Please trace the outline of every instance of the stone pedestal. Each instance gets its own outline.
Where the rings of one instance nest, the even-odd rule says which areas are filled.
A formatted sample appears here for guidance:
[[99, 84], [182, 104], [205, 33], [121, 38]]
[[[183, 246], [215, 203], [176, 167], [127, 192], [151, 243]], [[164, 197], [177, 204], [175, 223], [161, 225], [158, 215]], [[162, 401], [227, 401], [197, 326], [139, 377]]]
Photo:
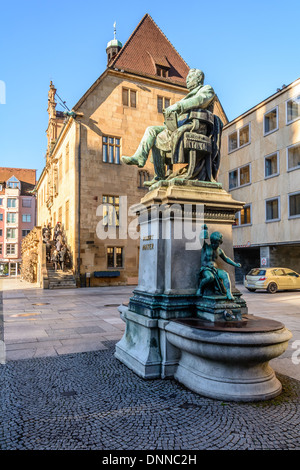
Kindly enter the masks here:
[[141, 232], [139, 282], [127, 307], [120, 307], [121, 316], [126, 323], [125, 333], [116, 346], [115, 356], [138, 375], [148, 379], [173, 377], [190, 389], [202, 395], [223, 400], [247, 401], [271, 399], [280, 393], [281, 385], [268, 361], [282, 354], [287, 347], [291, 334], [281, 323], [247, 315], [247, 307], [240, 294], [235, 288], [234, 274], [229, 265], [219, 267], [230, 273], [234, 300], [229, 300], [222, 295], [197, 295], [198, 281], [197, 277], [200, 267], [200, 248], [199, 235], [204, 223], [208, 226], [209, 234], [217, 230], [223, 234], [223, 248], [228, 257], [233, 258], [232, 227], [236, 213], [244, 204], [233, 200], [217, 183], [183, 182], [160, 183], [144, 197], [139, 208]]
[[[222, 247], [228, 256], [233, 258], [232, 237], [232, 225], [235, 219], [235, 213], [243, 207], [243, 203], [235, 201], [218, 183], [184, 182], [175, 180], [170, 183], [162, 182], [145, 196], [137, 208], [140, 224], [140, 243], [139, 282], [130, 299], [128, 308], [122, 308], [121, 316], [127, 324], [124, 336], [116, 346], [116, 357], [143, 378], [172, 377], [177, 366], [180, 353], [166, 338], [166, 326], [171, 319], [187, 318], [203, 314], [196, 291], [198, 286], [198, 274], [200, 267], [200, 244], [199, 235], [204, 223], [208, 226], [209, 232], [218, 231], [222, 232], [224, 241]], [[226, 270], [230, 272], [233, 293], [235, 298], [234, 309], [246, 314], [246, 306], [239, 293], [235, 288], [234, 269], [226, 264]], [[216, 311], [216, 320], [223, 316], [225, 308], [231, 313], [224, 299], [220, 299], [221, 305]], [[216, 308], [215, 303], [207, 298], [207, 319]], [[221, 260], [220, 268], [225, 267]]]

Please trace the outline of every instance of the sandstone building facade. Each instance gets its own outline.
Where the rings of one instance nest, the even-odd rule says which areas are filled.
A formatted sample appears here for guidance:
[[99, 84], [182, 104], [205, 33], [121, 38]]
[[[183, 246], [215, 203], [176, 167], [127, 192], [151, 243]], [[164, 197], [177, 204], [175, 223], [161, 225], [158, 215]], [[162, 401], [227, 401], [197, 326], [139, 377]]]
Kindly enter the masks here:
[[244, 264], [243, 274], [245, 275], [251, 267], [268, 266], [283, 266], [300, 272], [300, 78], [289, 85], [281, 88], [274, 94], [226, 125], [223, 130], [222, 145], [222, 160], [219, 180], [225, 189], [231, 192], [234, 198], [246, 203], [244, 209], [236, 215], [236, 223], [233, 230], [233, 240], [236, 259]]
[[[144, 181], [153, 177], [153, 166], [149, 158], [144, 168], [121, 164], [121, 155], [130, 156], [134, 153], [147, 126], [163, 124], [162, 109], [186, 96], [186, 77], [190, 68], [147, 13], [123, 46], [116, 38], [107, 44], [107, 68], [73, 108], [67, 117], [56, 110], [56, 91], [54, 84], [50, 84], [48, 103], [49, 124], [47, 131], [48, 144], [45, 167], [36, 186], [39, 227], [49, 222], [53, 228], [57, 221], [61, 221], [73, 262], [73, 268], [78, 277], [86, 275], [90, 276], [91, 285], [136, 284], [138, 275], [139, 245], [138, 233], [135, 229], [136, 216], [129, 213], [131, 207], [140, 201], [147, 191], [143, 186]], [[227, 118], [217, 98], [214, 110], [226, 124]], [[125, 232], [119, 227], [122, 221], [127, 223]]]

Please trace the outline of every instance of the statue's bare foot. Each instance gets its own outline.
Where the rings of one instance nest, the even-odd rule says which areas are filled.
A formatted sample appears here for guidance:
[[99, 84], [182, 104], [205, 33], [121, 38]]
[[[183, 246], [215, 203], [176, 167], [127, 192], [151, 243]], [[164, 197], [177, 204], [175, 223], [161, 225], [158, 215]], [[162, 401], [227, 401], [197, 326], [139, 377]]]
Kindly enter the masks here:
[[135, 165], [141, 168], [145, 165], [138, 159], [138, 158], [134, 156], [132, 157], [122, 156], [121, 159], [122, 162], [128, 165]]

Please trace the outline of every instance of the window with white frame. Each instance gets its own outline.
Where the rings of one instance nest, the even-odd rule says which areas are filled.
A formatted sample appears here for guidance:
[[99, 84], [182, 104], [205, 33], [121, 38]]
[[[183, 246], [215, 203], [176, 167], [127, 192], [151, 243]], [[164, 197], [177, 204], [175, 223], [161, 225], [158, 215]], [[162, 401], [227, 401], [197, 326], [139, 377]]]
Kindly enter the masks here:
[[229, 172], [229, 190], [237, 188], [251, 183], [251, 168], [250, 164], [248, 164], [243, 166]]
[[248, 124], [228, 135], [228, 151], [229, 153], [238, 149], [250, 143], [250, 124]]
[[3, 253], [3, 244], [0, 244], [0, 255], [4, 254]]
[[3, 204], [3, 198], [0, 198], [0, 206], [4, 205]]
[[288, 124], [296, 120], [300, 117], [300, 95], [296, 96], [297, 97], [292, 98], [286, 102], [286, 120], [287, 124]]
[[280, 197], [270, 199], [266, 200], [265, 204], [266, 214], [266, 220], [267, 222], [274, 221], [278, 221], [280, 218]]
[[235, 221], [234, 226], [250, 225], [252, 222], [252, 208], [251, 204], [250, 204], [243, 206], [243, 209], [235, 214]]
[[17, 202], [16, 198], [8, 198], [7, 201], [7, 208], [16, 208]]
[[23, 214], [22, 217], [22, 222], [31, 222], [31, 214]]
[[298, 143], [294, 145], [287, 148], [287, 164], [288, 170], [292, 170], [295, 169], [300, 168], [300, 143]]
[[16, 245], [14, 244], [6, 244], [6, 255], [15, 255], [16, 253]]
[[264, 170], [265, 174], [265, 178], [267, 178], [278, 175], [279, 173], [279, 163], [278, 152], [276, 152], [269, 155], [265, 156], [264, 165], [265, 163]]
[[13, 176], [7, 180], [7, 188], [14, 189], [20, 189], [20, 181], [15, 177]]
[[264, 127], [264, 135], [266, 135], [275, 131], [278, 129], [278, 107], [276, 107], [264, 114], [264, 119], [263, 123]]
[[295, 193], [289, 194], [289, 218], [300, 217], [300, 192]]
[[7, 223], [15, 224], [17, 220], [16, 217], [16, 213], [14, 212], [7, 212]]
[[15, 239], [16, 237], [16, 229], [14, 228], [7, 228], [6, 233], [6, 238], [9, 239]]
[[0, 221], [3, 221], [3, 213], [0, 213]]

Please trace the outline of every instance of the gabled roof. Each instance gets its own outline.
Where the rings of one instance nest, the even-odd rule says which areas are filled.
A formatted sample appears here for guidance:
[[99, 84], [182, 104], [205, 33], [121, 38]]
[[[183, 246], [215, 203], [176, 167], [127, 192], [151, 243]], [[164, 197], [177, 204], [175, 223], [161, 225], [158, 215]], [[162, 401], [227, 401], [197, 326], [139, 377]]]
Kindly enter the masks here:
[[30, 191], [32, 191], [35, 185], [36, 181], [36, 169], [22, 169], [18, 168], [0, 167], [0, 183], [6, 181], [13, 176], [18, 179], [21, 183], [21, 195], [30, 195]]
[[156, 65], [164, 67], [168, 69], [168, 78], [158, 77], [163, 81], [172, 82], [186, 86], [186, 77], [190, 68], [153, 20], [148, 13], [142, 19], [127, 41], [109, 65], [109, 68], [122, 70], [147, 76], [158, 78], [156, 72]]
[[[186, 77], [189, 71], [189, 67], [166, 37], [152, 19], [148, 13], [142, 19], [127, 41], [118, 53], [110, 63], [107, 68], [85, 93], [73, 107], [73, 111], [77, 111], [89, 95], [98, 85], [106, 75], [109, 70], [115, 70], [122, 71], [133, 74], [146, 77], [167, 83], [186, 88]], [[168, 68], [168, 78], [156, 76], [156, 65], [160, 65]]]

